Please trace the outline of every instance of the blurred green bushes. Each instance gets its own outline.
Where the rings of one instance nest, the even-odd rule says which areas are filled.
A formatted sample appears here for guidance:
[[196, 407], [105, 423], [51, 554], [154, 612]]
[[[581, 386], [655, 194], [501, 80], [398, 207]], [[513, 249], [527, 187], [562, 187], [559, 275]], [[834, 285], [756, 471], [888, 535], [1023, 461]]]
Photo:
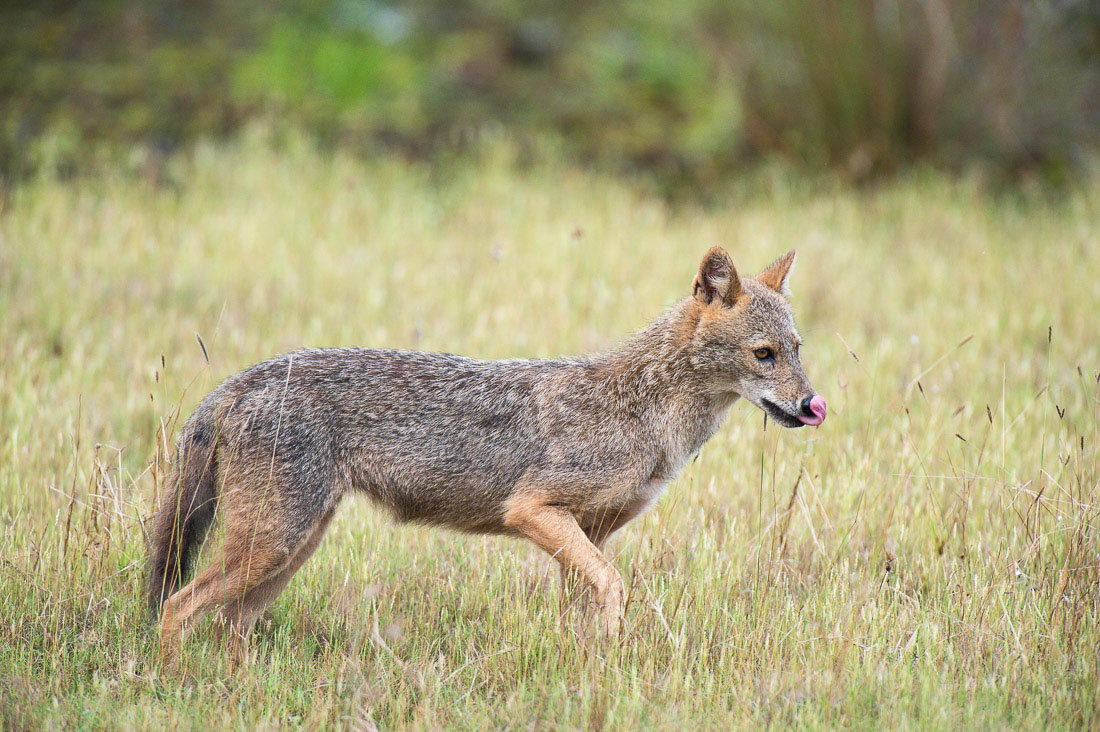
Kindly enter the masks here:
[[667, 185], [706, 185], [761, 156], [779, 155], [815, 169], [828, 167], [860, 181], [922, 159], [953, 168], [975, 165], [1008, 176], [1025, 172], [1056, 180], [1065, 178], [1096, 144], [1100, 127], [1100, 3], [1083, 0], [1038, 1], [1008, 0], [666, 0], [564, 4], [523, 0], [416, 0], [400, 3], [354, 0], [247, 2], [243, 0], [102, 0], [98, 2], [49, 2], [0, 9], [0, 172], [10, 180], [43, 165], [77, 169], [88, 156], [136, 143], [158, 154], [199, 136], [229, 134], [254, 117], [305, 127], [325, 142], [369, 152], [384, 146], [423, 156], [473, 142], [487, 129], [503, 129], [520, 141], [553, 138], [572, 156], [615, 169], [650, 172]]

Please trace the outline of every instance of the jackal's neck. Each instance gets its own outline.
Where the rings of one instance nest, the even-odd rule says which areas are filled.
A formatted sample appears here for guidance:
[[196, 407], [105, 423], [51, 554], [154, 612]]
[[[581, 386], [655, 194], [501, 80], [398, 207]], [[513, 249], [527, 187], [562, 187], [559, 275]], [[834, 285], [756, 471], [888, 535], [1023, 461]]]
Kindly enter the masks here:
[[612, 350], [593, 359], [600, 375], [608, 380], [610, 386], [622, 396], [658, 400], [671, 396], [687, 397], [695, 393], [699, 386], [691, 361], [692, 338], [699, 320], [699, 307], [693, 298], [685, 298], [651, 323], [647, 328], [628, 339]]

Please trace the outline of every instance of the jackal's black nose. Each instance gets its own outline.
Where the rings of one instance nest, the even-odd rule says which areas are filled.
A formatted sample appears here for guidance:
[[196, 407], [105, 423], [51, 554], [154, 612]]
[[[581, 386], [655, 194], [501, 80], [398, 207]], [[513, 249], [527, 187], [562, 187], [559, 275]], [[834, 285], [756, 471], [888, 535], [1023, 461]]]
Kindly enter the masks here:
[[800, 422], [807, 425], [816, 426], [820, 425], [824, 420], [826, 416], [826, 404], [824, 398], [819, 395], [815, 395], [800, 401], [800, 407], [801, 413], [797, 415]]

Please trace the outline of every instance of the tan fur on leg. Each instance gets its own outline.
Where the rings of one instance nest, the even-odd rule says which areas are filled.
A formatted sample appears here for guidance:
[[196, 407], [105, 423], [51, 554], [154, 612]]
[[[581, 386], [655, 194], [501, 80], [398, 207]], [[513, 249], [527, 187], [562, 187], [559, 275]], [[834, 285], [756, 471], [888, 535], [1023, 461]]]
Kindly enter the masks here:
[[230, 601], [221, 611], [221, 620], [227, 630], [236, 641], [243, 641], [248, 635], [265, 608], [277, 597], [292, 577], [309, 558], [319, 545], [335, 512], [333, 510], [317, 521], [307, 538], [291, 555], [288, 561], [280, 568], [263, 581], [247, 590], [242, 597]]
[[624, 590], [621, 577], [577, 523], [575, 517], [560, 507], [548, 505], [544, 496], [529, 493], [509, 501], [505, 518], [506, 524], [525, 536], [556, 559], [566, 571], [577, 573], [593, 592], [595, 601], [601, 609], [604, 633], [615, 636], [620, 631], [624, 609]]
[[171, 596], [164, 604], [160, 627], [161, 656], [169, 660], [192, 629], [193, 625], [211, 610], [247, 593], [249, 589], [258, 585], [282, 568], [288, 560], [288, 552], [264, 537], [254, 537], [240, 531], [226, 537], [221, 559], [211, 564], [190, 583]]

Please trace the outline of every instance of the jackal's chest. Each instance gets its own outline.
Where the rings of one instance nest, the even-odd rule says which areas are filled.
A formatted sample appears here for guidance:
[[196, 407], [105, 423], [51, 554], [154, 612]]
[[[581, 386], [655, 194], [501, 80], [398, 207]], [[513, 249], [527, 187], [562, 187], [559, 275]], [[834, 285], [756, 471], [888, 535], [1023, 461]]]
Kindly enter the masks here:
[[664, 479], [657, 478], [653, 478], [640, 485], [633, 493], [631, 499], [624, 508], [628, 510], [633, 510], [635, 514], [644, 511], [655, 501], [659, 498], [666, 488], [668, 481]]
[[610, 496], [599, 506], [590, 506], [584, 516], [578, 518], [585, 527], [603, 527], [609, 534], [628, 522], [647, 509], [661, 495], [668, 481], [651, 479], [643, 482], [629, 490], [617, 492]]
[[645, 510], [661, 496], [667, 486], [681, 471], [686, 462], [695, 451], [687, 448], [660, 455], [651, 474], [624, 495], [622, 503], [622, 511], [633, 516]]
[[634, 488], [620, 495], [613, 510], [625, 517], [633, 517], [645, 510], [661, 495], [665, 488], [682, 470], [688, 461], [714, 433], [728, 404], [723, 404], [721, 408], [712, 413], [704, 413], [703, 418], [688, 419], [665, 433], [662, 447], [657, 453], [652, 472], [636, 484]]

